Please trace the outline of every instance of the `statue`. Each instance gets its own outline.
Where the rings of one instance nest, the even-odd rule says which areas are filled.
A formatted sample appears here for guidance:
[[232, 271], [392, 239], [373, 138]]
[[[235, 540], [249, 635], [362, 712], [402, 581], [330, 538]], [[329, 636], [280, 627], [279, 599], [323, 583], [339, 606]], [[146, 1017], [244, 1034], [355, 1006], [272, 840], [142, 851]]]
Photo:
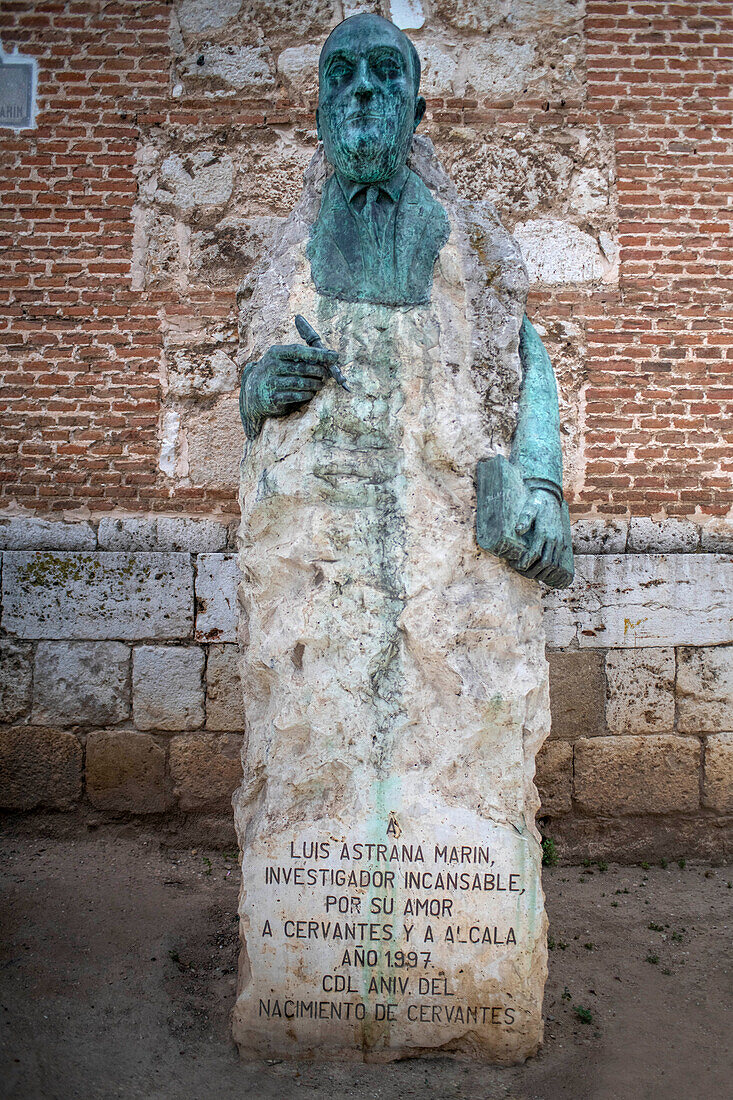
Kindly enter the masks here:
[[[429, 302], [434, 263], [449, 234], [448, 216], [419, 177], [406, 166], [413, 135], [425, 113], [425, 99], [419, 95], [420, 63], [416, 50], [405, 34], [378, 15], [357, 15], [341, 23], [326, 40], [319, 62], [318, 134], [334, 172], [327, 182], [308, 248], [313, 280], [320, 293], [339, 299], [405, 307]], [[528, 491], [516, 523], [516, 535], [529, 535], [526, 546], [510, 560], [522, 573], [552, 582], [561, 563], [571, 555], [569, 522], [562, 514], [562, 461], [557, 394], [551, 364], [536, 330], [524, 316], [519, 346], [523, 377], [512, 459]], [[311, 399], [323, 386], [328, 365], [339, 357], [324, 349], [309, 351], [300, 345], [270, 348], [260, 362], [247, 365], [242, 379], [240, 408], [246, 433], [255, 437], [264, 418], [289, 414]], [[573, 566], [561, 576], [559, 584], [570, 584]]]
[[489, 204], [461, 201], [426, 139], [414, 134], [424, 114], [418, 53], [405, 35], [381, 16], [359, 15], [343, 21], [326, 40], [319, 62], [318, 132], [323, 142], [305, 175], [302, 198], [239, 291], [242, 373], [240, 407], [247, 440], [241, 469], [240, 598], [241, 673], [246, 715], [243, 783], [233, 799], [243, 861], [240, 981], [232, 1028], [243, 1057], [359, 1057], [385, 1060], [438, 1050], [510, 1063], [539, 1048], [546, 959], [533, 757], [549, 731], [549, 697], [538, 585], [533, 580], [566, 585], [572, 576], [569, 521], [563, 498], [558, 402], [550, 360], [524, 310], [528, 282], [521, 254]]

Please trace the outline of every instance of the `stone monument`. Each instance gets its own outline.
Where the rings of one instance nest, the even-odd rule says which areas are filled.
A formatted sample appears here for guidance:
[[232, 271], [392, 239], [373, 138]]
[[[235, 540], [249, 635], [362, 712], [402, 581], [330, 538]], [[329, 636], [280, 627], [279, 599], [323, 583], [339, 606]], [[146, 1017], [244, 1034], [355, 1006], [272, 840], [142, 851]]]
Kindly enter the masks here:
[[375, 1061], [440, 1052], [511, 1064], [535, 1052], [541, 1041], [547, 946], [533, 760], [550, 727], [548, 680], [537, 578], [559, 586], [573, 576], [567, 510], [563, 502], [557, 395], [550, 362], [524, 311], [528, 280], [519, 250], [489, 205], [461, 201], [426, 139], [413, 136], [424, 112], [418, 54], [404, 34], [379, 16], [359, 15], [340, 23], [323, 46], [319, 64], [318, 149], [306, 173], [302, 198], [239, 293], [243, 372], [240, 405], [247, 439], [241, 470], [241, 669], [246, 720], [243, 782], [233, 800], [244, 869], [240, 900], [241, 958], [233, 1034], [244, 1058], [355, 1058]]

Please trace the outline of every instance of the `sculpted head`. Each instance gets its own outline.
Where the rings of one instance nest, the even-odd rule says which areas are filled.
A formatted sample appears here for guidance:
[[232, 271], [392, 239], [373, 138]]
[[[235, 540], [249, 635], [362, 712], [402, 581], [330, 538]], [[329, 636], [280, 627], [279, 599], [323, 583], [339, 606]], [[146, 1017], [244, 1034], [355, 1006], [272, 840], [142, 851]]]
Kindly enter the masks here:
[[323, 141], [327, 160], [347, 179], [366, 183], [388, 180], [407, 159], [413, 134], [425, 111], [425, 100], [419, 96], [420, 64], [416, 50], [406, 35], [386, 19], [376, 15], [364, 14], [351, 17], [337, 26], [325, 42], [319, 59], [319, 100], [317, 114], [318, 135]]

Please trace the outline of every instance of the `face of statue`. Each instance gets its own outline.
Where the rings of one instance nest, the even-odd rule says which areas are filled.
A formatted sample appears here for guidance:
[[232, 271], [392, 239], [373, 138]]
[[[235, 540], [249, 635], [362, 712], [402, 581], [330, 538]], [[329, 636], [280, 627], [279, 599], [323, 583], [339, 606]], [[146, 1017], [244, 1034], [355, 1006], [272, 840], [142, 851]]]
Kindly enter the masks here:
[[410, 42], [394, 25], [379, 16], [359, 15], [346, 20], [333, 31], [323, 48], [319, 63], [319, 104], [317, 113], [318, 135], [322, 138], [327, 159], [345, 177], [356, 182], [371, 183], [389, 179], [407, 159], [413, 133], [425, 111], [425, 100], [418, 96]]

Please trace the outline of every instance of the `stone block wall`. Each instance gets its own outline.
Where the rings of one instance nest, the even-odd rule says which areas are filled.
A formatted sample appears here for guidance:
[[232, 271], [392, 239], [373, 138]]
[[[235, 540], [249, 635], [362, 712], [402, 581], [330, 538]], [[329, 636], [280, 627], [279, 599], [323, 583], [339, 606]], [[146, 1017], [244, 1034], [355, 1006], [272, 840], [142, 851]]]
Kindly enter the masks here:
[[[232, 843], [231, 795], [240, 778], [240, 754], [245, 725], [237, 668], [236, 603], [237, 573], [233, 527], [212, 521], [133, 517], [78, 523], [0, 520], [2, 583], [0, 629], [0, 809], [14, 813], [59, 811], [73, 819], [114, 822], [132, 819], [180, 837]], [[558, 843], [562, 859], [723, 858], [733, 848], [733, 557], [701, 549], [701, 531], [645, 528], [646, 552], [624, 552], [640, 535], [616, 520], [613, 525], [575, 526], [576, 580], [570, 589], [545, 595], [553, 731], [537, 759], [541, 827]]]
[[131, 517], [76, 524], [19, 519], [0, 521], [2, 600], [0, 647], [0, 808], [9, 811], [74, 811], [85, 819], [116, 820], [134, 818], [185, 831], [193, 837], [231, 842], [233, 833], [230, 798], [241, 774], [240, 758], [244, 723], [236, 661], [236, 569], [232, 528], [215, 521]]

